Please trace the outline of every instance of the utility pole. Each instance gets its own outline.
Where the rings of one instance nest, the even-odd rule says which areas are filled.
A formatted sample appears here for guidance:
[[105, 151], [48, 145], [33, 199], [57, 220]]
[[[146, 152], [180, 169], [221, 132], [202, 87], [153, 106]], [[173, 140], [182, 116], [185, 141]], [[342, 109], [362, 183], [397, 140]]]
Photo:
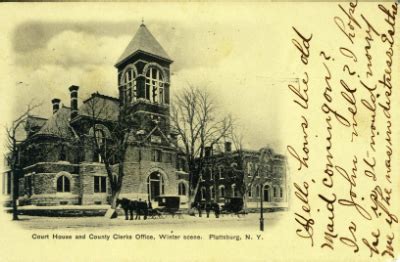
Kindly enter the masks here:
[[263, 194], [264, 190], [265, 189], [261, 188], [260, 197], [260, 220], [259, 218], [260, 222], [260, 231], [264, 231], [264, 226], [263, 209]]

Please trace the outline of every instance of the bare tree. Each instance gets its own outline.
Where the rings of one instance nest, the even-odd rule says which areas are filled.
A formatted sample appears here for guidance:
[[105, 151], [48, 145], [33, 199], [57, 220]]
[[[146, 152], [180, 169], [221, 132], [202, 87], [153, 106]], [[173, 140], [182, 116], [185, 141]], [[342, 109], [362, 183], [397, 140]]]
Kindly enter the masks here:
[[[104, 99], [94, 95], [91, 99], [86, 102], [85, 113], [88, 117], [90, 127], [92, 131], [87, 138], [93, 145], [94, 154], [100, 155], [101, 161], [104, 165], [110, 183], [111, 193], [111, 208], [116, 209], [116, 201], [120, 194], [125, 173], [124, 163], [128, 146], [132, 143], [136, 143], [140, 144], [144, 139], [141, 135], [143, 130], [148, 123], [148, 119], [144, 119], [139, 115], [132, 115], [131, 108], [125, 105], [121, 105], [116, 113], [115, 108], [111, 108], [109, 103]], [[106, 123], [108, 132], [101, 128]], [[117, 119], [115, 120], [116, 115]]]
[[40, 106], [39, 104], [32, 105], [32, 103], [30, 103], [24, 113], [14, 120], [10, 126], [6, 127], [7, 141], [8, 156], [7, 157], [8, 162], [12, 176], [12, 208], [13, 220], [18, 220], [18, 214], [17, 201], [19, 194], [19, 176], [22, 172], [20, 164], [20, 151], [19, 144], [24, 140], [19, 138], [20, 134], [19, 135], [20, 130], [26, 122], [27, 118], [34, 109]]
[[[262, 149], [258, 157], [257, 168], [253, 168], [250, 170], [246, 170], [246, 156], [245, 151], [243, 147], [243, 136], [236, 131], [232, 131], [232, 135], [231, 138], [237, 153], [237, 165], [232, 169], [233, 177], [234, 181], [238, 190], [240, 194], [243, 198], [243, 202], [245, 203], [245, 209], [246, 207], [248, 193], [252, 188], [256, 177], [263, 171], [264, 159], [265, 152]], [[245, 179], [246, 171], [251, 171], [247, 173], [251, 181]]]
[[197, 193], [206, 162], [205, 155], [205, 147], [209, 146], [212, 147], [220, 142], [224, 138], [229, 136], [232, 125], [232, 118], [229, 116], [219, 116], [215, 102], [207, 90], [189, 85], [189, 86], [176, 95], [171, 110], [171, 114], [170, 121], [173, 129], [177, 130], [178, 136], [178, 147], [181, 153], [185, 156], [189, 174], [189, 198], [188, 200], [189, 206], [193, 203]]

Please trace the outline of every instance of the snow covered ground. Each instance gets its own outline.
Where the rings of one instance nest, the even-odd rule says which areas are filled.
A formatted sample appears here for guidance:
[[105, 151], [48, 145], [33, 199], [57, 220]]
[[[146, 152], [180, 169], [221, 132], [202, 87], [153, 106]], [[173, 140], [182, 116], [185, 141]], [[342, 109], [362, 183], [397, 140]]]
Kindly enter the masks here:
[[[195, 217], [184, 214], [179, 217], [168, 216], [161, 218], [143, 220], [143, 216], [140, 220], [125, 220], [124, 216], [120, 216], [115, 219], [110, 219], [103, 217], [52, 217], [28, 216], [20, 215], [20, 221], [14, 221], [13, 223], [18, 224], [25, 229], [99, 229], [103, 230], [107, 228], [114, 229], [144, 229], [148, 230], [155, 229], [189, 229], [243, 229], [258, 230], [259, 226], [259, 214], [252, 213], [247, 215], [239, 217], [235, 215], [223, 215], [216, 219], [213, 213], [208, 219], [204, 213], [202, 217]], [[265, 228], [279, 221], [287, 212], [276, 212], [272, 213], [264, 213], [265, 223]]]

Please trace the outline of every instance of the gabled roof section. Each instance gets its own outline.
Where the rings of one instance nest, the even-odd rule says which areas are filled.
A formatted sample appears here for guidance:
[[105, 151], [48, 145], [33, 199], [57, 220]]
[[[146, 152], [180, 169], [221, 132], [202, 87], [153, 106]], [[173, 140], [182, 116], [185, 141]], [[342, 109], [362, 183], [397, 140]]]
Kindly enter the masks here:
[[66, 107], [63, 106], [47, 120], [47, 121], [35, 135], [41, 135], [58, 137], [63, 138], [73, 138], [74, 134], [72, 128], [69, 123], [70, 115], [70, 108]]
[[41, 128], [47, 121], [48, 119], [42, 117], [30, 115], [28, 115], [27, 118], [26, 122], [25, 129], [27, 132], [36, 132], [34, 131], [38, 128]]
[[138, 30], [133, 38], [130, 42], [125, 50], [118, 60], [115, 66], [117, 66], [125, 61], [130, 57], [140, 51], [145, 53], [151, 55], [161, 58], [170, 62], [172, 61], [166, 52], [163, 48], [147, 28], [144, 24], [141, 24]]
[[96, 119], [100, 120], [113, 121], [117, 121], [119, 112], [119, 100], [116, 98], [100, 94], [101, 93], [93, 93], [90, 98], [86, 99], [83, 104], [79, 110], [79, 115], [85, 116]]

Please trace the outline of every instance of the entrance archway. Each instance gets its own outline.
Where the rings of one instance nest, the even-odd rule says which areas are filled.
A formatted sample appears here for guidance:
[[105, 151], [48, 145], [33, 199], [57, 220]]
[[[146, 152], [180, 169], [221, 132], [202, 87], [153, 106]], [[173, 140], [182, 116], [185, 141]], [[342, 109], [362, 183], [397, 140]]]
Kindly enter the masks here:
[[149, 198], [150, 200], [154, 200], [157, 196], [165, 194], [164, 193], [164, 183], [163, 176], [158, 172], [154, 172], [150, 174], [147, 179], [147, 187]]
[[270, 187], [269, 185], [265, 185], [263, 189], [263, 201], [268, 202], [272, 201], [270, 199]]

